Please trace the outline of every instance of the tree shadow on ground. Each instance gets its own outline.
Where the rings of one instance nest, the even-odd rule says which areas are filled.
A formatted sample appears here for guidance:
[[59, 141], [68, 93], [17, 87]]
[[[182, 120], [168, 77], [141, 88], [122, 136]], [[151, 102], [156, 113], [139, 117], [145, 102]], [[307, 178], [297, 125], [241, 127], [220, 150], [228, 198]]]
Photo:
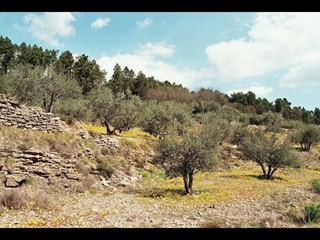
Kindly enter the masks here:
[[265, 179], [263, 175], [259, 174], [260, 175], [252, 174], [247, 174], [243, 175], [227, 175], [223, 176], [223, 178], [240, 179], [244, 178], [242, 177], [247, 177], [254, 178], [260, 180], [286, 180], [281, 177], [277, 176], [272, 176], [271, 179]]
[[308, 152], [305, 148], [304, 150], [301, 146], [297, 147], [293, 147], [294, 150], [298, 152], [304, 152], [308, 153], [309, 151]]
[[134, 194], [138, 194], [140, 197], [151, 198], [163, 198], [169, 196], [185, 196], [186, 194], [187, 193], [183, 190], [185, 189], [172, 189], [166, 188], [168, 189], [158, 188], [132, 188], [124, 191], [126, 193]]
[[285, 180], [284, 178], [277, 176], [271, 176], [271, 177], [270, 179], [266, 179], [263, 175], [256, 175], [251, 174], [247, 175], [247, 176], [258, 179], [259, 180], [268, 180], [268, 181], [272, 180], [270, 181], [275, 180], [283, 180], [281, 181]]

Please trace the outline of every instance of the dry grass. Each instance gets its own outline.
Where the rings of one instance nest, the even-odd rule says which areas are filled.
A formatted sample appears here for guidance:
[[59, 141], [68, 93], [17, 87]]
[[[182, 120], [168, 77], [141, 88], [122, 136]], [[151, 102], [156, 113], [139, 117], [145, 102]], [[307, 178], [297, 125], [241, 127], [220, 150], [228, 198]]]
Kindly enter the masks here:
[[19, 209], [27, 207], [35, 209], [39, 209], [48, 208], [50, 202], [47, 193], [41, 190], [29, 185], [23, 185], [25, 186], [19, 188], [13, 189], [7, 189], [2, 192], [0, 196], [0, 203], [2, 207], [9, 209]]
[[224, 223], [225, 223], [224, 219], [218, 218], [219, 219], [215, 219], [209, 220], [205, 222], [200, 225], [201, 228], [222, 228], [224, 227]]
[[51, 152], [58, 153], [61, 157], [68, 158], [73, 156], [84, 152], [85, 148], [91, 149], [93, 153], [99, 155], [100, 151], [99, 147], [90, 140], [83, 140], [78, 138], [72, 134], [66, 133], [57, 132], [53, 133], [44, 133], [36, 131], [29, 130], [25, 130], [14, 127], [6, 127], [0, 126], [0, 145], [6, 146], [10, 146], [10, 148], [16, 148], [21, 150], [34, 149], [46, 152]]
[[[236, 160], [230, 168], [209, 173], [199, 173], [194, 176], [194, 194], [190, 196], [184, 194], [183, 182], [181, 177], [170, 179], [165, 178], [164, 172], [160, 169], [152, 167], [145, 171], [146, 158], [134, 156], [134, 152], [151, 153], [155, 138], [137, 128], [118, 134], [123, 151], [121, 156], [104, 153], [103, 160], [101, 156], [95, 160], [83, 158], [76, 165], [77, 170], [87, 177], [84, 182], [75, 186], [74, 196], [68, 196], [68, 204], [78, 201], [82, 193], [90, 194], [86, 191], [91, 189], [94, 182], [89, 173], [92, 166], [97, 167], [98, 159], [102, 159], [102, 164], [99, 169], [109, 174], [113, 168], [122, 170], [131, 175], [131, 168], [127, 158], [132, 158], [140, 169], [140, 173], [143, 177], [139, 187], [129, 188], [125, 190], [135, 193], [139, 200], [145, 203], [167, 205], [174, 208], [178, 205], [189, 206], [213, 205], [223, 203], [230, 203], [254, 199], [258, 200], [269, 196], [282, 198], [282, 193], [289, 189], [295, 188], [299, 189], [302, 185], [309, 186], [312, 192], [312, 182], [316, 179], [320, 179], [319, 161], [320, 157], [319, 147], [315, 145], [309, 153], [296, 151], [303, 164], [301, 168], [280, 168], [275, 172], [273, 181], [259, 179], [262, 172], [260, 167], [253, 163]], [[52, 134], [46, 134], [30, 131], [25, 131], [14, 128], [0, 127], [0, 142], [18, 147], [22, 149], [34, 148], [45, 151], [55, 151], [66, 157], [77, 152], [83, 152], [86, 147], [99, 153], [92, 141], [76, 139], [73, 135], [60, 133]], [[11, 209], [22, 209], [26, 207], [38, 209], [43, 209], [50, 205], [46, 194], [30, 186], [2, 192], [0, 202], [3, 207], [2, 212]], [[87, 212], [83, 210], [80, 215], [76, 216], [63, 215], [58, 208], [51, 218], [36, 217], [28, 219], [20, 225], [25, 227], [68, 226], [82, 227], [81, 218], [85, 219]], [[275, 208], [282, 212], [286, 220], [299, 224], [304, 224], [304, 211], [300, 208], [289, 208], [282, 205], [273, 205], [269, 207]], [[223, 226], [223, 219], [212, 219], [204, 223], [202, 227], [211, 228], [218, 228]], [[84, 128], [95, 133], [105, 133], [105, 127], [82, 124]], [[272, 222], [268, 218], [263, 221], [252, 222], [251, 227], [266, 227], [264, 222]], [[103, 220], [108, 213], [104, 212], [97, 212], [95, 218]], [[59, 198], [57, 206], [61, 208], [64, 204], [64, 198]], [[285, 195], [282, 202], [289, 201]], [[7, 159], [6, 165], [13, 160]], [[162, 226], [155, 223], [156, 228]]]

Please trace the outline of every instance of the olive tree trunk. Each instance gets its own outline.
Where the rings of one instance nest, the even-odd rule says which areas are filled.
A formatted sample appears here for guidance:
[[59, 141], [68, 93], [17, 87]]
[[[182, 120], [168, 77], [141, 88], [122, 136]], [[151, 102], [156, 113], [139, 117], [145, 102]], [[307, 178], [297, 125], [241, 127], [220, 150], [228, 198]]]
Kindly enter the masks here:
[[183, 177], [184, 182], [184, 186], [186, 193], [186, 194], [191, 195], [193, 194], [192, 188], [193, 186], [193, 173], [186, 173]]

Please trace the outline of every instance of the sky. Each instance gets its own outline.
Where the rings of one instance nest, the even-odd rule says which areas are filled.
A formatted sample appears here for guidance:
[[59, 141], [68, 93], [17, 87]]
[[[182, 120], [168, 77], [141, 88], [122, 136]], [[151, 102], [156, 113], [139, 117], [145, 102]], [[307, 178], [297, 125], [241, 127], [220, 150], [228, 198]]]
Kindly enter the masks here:
[[265, 98], [272, 103], [278, 98], [285, 98], [291, 103], [291, 107], [299, 106], [311, 111], [320, 106], [320, 12], [0, 12], [0, 35], [10, 38], [13, 44], [19, 45], [23, 42], [50, 50], [59, 50], [59, 55], [65, 51], [69, 51], [76, 56], [84, 54], [88, 56], [90, 60], [94, 60], [107, 72], [106, 80], [110, 79], [113, 73], [113, 67], [118, 63], [122, 69], [126, 66], [137, 74], [141, 71], [148, 77], [152, 76], [156, 79], [182, 85], [192, 91], [207, 88], [228, 94], [251, 91], [258, 97]]

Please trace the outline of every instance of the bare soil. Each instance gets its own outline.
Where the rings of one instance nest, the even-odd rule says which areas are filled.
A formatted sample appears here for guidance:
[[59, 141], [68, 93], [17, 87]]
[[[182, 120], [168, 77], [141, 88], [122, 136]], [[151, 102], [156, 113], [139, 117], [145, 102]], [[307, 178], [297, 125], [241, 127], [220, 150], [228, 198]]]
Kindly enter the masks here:
[[[117, 189], [73, 194], [63, 193], [54, 193], [49, 196], [51, 200], [54, 204], [46, 209], [32, 209], [28, 208], [16, 210], [10, 210], [2, 209], [0, 213], [0, 227], [9, 228], [29, 228], [33, 227], [58, 228], [300, 228], [319, 227], [320, 225], [312, 224], [314, 225], [307, 224], [303, 221], [304, 216], [300, 214], [301, 209], [300, 203], [307, 201], [315, 201], [320, 202], [319, 194], [310, 191], [309, 186], [302, 185], [297, 188], [290, 188], [270, 196], [266, 196], [262, 199], [258, 199], [250, 198], [244, 201], [234, 202], [226, 204], [208, 205], [204, 204], [193, 206], [181, 203], [169, 204], [160, 200], [155, 203], [155, 201], [149, 202], [142, 199], [135, 194], [137, 190], [142, 188], [137, 185], [135, 188], [129, 187], [122, 187]], [[285, 198], [287, 202], [283, 202]]]

